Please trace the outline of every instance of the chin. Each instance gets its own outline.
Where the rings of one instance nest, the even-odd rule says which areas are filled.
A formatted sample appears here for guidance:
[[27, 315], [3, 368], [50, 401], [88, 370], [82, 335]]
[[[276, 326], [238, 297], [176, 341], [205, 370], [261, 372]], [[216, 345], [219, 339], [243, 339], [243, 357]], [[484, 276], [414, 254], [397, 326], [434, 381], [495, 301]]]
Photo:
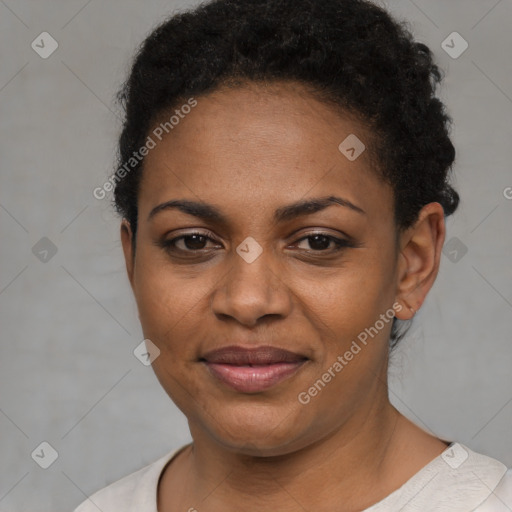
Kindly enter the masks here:
[[245, 455], [251, 457], [273, 457], [284, 456], [294, 452], [299, 448], [291, 439], [278, 439], [262, 436], [252, 436], [246, 435], [237, 439], [216, 438], [216, 441], [224, 448], [239, 455]]
[[254, 407], [246, 406], [231, 407], [225, 406], [223, 411], [219, 408], [219, 413], [214, 417], [202, 417], [204, 422], [201, 430], [207, 430], [209, 435], [214, 438], [216, 442], [231, 451], [250, 456], [274, 456], [285, 455], [299, 449], [302, 444], [300, 440], [304, 438], [302, 425], [303, 419], [299, 419], [299, 411], [294, 411], [282, 406], [269, 406], [259, 405]]

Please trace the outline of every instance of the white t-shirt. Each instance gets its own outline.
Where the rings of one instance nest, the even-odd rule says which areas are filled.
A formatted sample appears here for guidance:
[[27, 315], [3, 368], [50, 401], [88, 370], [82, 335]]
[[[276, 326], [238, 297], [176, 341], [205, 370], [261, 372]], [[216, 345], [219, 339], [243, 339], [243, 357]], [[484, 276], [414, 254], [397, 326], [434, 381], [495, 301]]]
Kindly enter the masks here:
[[[474, 452], [462, 444], [452, 443], [446, 450], [423, 468], [398, 489], [379, 502], [364, 511], [369, 512], [512, 512], [512, 470], [493, 458]], [[160, 476], [166, 464], [185, 448], [185, 446], [166, 455], [152, 463], [98, 491], [76, 508], [75, 512], [157, 512], [157, 487]]]

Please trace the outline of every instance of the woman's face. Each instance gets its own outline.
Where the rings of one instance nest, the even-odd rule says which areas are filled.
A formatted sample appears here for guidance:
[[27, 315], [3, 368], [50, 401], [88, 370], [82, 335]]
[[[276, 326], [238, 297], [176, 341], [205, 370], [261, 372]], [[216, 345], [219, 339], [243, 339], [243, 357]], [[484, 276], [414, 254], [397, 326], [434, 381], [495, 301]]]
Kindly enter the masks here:
[[[278, 455], [291, 452], [327, 436], [343, 425], [365, 415], [386, 397], [387, 346], [394, 304], [397, 299], [398, 255], [392, 191], [370, 168], [369, 152], [340, 151], [339, 144], [352, 134], [364, 143], [368, 136], [363, 126], [346, 118], [289, 84], [277, 84], [265, 89], [254, 86], [220, 90], [197, 99], [197, 105], [167, 133], [147, 155], [139, 194], [136, 257], [132, 262], [129, 228], [121, 231], [129, 273], [145, 338], [150, 339], [161, 351], [152, 364], [162, 386], [187, 417], [194, 436], [205, 436], [229, 449]], [[187, 213], [177, 206], [156, 208], [170, 201], [189, 201], [203, 205]], [[234, 346], [243, 347], [216, 357], [208, 352]], [[323, 207], [300, 208], [296, 206], [316, 199]], [[267, 347], [291, 351], [286, 358]], [[248, 354], [243, 348], [268, 348]], [[339, 202], [323, 202], [327, 198], [339, 198]], [[251, 370], [247, 363], [263, 364]], [[207, 215], [211, 209], [220, 215]]]

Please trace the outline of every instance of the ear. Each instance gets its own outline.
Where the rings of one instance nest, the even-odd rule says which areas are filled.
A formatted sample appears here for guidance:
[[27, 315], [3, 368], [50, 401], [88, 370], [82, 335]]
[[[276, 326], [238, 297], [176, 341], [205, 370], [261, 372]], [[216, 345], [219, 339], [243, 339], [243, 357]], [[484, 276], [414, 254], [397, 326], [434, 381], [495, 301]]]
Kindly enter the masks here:
[[396, 300], [404, 306], [401, 310], [396, 312], [396, 317], [402, 320], [409, 320], [419, 310], [435, 280], [439, 269], [441, 253], [445, 237], [445, 224], [443, 207], [438, 203], [434, 202], [424, 206], [420, 212], [417, 220], [414, 225], [403, 232], [400, 237], [400, 250], [398, 266], [397, 296]]
[[134, 240], [132, 240], [133, 236], [130, 223], [124, 218], [121, 223], [120, 230], [120, 234], [127, 272], [130, 283], [133, 291], [134, 283], [134, 271], [135, 255], [133, 249], [133, 244]]

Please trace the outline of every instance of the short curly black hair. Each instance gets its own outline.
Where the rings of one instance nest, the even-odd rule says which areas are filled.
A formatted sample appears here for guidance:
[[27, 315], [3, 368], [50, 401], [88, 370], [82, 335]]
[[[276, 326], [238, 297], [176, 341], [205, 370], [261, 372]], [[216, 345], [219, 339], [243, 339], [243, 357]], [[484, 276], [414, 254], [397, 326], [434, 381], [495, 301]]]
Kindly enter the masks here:
[[[118, 170], [143, 146], [153, 125], [162, 115], [191, 98], [207, 94], [225, 85], [249, 82], [293, 81], [307, 87], [317, 98], [348, 114], [353, 114], [367, 126], [374, 139], [369, 147], [379, 173], [393, 188], [396, 225], [400, 229], [411, 227], [423, 206], [430, 202], [439, 202], [448, 216], [456, 210], [460, 197], [448, 182], [448, 173], [455, 159], [455, 151], [449, 137], [451, 120], [443, 104], [435, 95], [443, 74], [433, 60], [432, 52], [425, 44], [415, 41], [405, 22], [395, 20], [382, 8], [366, 0], [214, 0], [175, 15], [160, 25], [145, 39], [136, 56], [129, 77], [117, 95], [126, 113], [118, 151]], [[137, 224], [137, 198], [144, 163], [142, 158], [122, 179], [115, 178], [114, 207], [130, 224], [135, 239]], [[398, 340], [396, 325], [391, 339]]]

